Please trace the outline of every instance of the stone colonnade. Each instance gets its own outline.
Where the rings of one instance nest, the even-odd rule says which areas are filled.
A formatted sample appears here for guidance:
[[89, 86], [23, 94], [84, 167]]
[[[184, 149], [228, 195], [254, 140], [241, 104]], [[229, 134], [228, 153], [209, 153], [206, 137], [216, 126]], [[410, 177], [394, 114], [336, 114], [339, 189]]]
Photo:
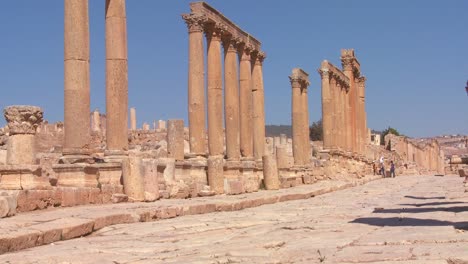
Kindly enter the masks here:
[[[226, 155], [228, 160], [237, 161], [241, 159], [261, 161], [264, 152], [265, 132], [264, 95], [262, 65], [265, 55], [261, 50], [260, 42], [234, 24], [212, 7], [202, 2], [190, 3], [192, 13], [182, 15], [188, 27], [189, 39], [189, 62], [188, 85], [189, 136], [190, 152], [196, 156], [206, 156], [205, 103], [205, 89], [203, 32], [206, 36], [207, 50], [207, 79], [208, 155], [213, 156], [224, 155], [223, 120], [223, 73], [224, 75], [224, 112], [226, 147]], [[222, 64], [224, 58], [224, 74], [222, 70]], [[221, 52], [221, 45], [224, 49], [224, 56]]]
[[300, 68], [294, 68], [291, 75], [289, 77], [292, 88], [292, 136], [294, 164], [299, 166], [309, 164], [311, 156], [310, 149], [309, 120], [308, 104], [307, 89], [310, 84], [308, 74]]
[[[90, 52], [89, 43], [89, 29], [88, 0], [64, 0], [64, 94], [65, 98], [64, 113], [65, 132], [64, 155], [86, 155], [92, 152], [89, 148], [90, 132], [90, 104], [89, 63]], [[128, 149], [128, 75], [127, 52], [126, 15], [125, 0], [106, 0], [105, 12], [106, 44], [106, 137], [108, 154], [121, 154]]]
[[354, 49], [344, 50], [341, 51], [342, 71], [326, 60], [322, 62], [319, 72], [322, 80], [322, 111], [323, 133], [324, 149], [339, 149], [364, 155], [366, 151], [366, 146], [368, 142], [368, 133], [365, 108], [365, 77], [361, 76], [360, 65], [354, 54]]

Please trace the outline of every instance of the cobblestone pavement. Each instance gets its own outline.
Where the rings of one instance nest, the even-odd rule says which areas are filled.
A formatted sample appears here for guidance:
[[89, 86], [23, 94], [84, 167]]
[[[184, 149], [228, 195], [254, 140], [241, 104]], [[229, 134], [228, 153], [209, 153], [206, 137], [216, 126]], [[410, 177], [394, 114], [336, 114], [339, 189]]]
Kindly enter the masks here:
[[364, 185], [330, 193], [307, 199], [278, 203], [237, 211], [185, 216], [154, 222], [115, 225], [104, 228], [86, 237], [64, 241], [16, 252], [0, 255], [0, 263], [412, 263], [416, 264], [449, 263], [467, 263], [468, 257], [468, 196], [463, 191], [462, 178], [453, 176], [440, 177], [432, 176], [403, 176], [373, 181]]

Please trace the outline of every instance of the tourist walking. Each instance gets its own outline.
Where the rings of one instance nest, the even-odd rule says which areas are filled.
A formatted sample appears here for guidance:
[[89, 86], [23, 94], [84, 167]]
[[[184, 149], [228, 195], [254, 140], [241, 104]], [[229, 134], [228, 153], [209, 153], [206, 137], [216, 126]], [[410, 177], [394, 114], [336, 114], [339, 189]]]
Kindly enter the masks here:
[[390, 168], [390, 177], [394, 177], [393, 178], [396, 176], [395, 173], [395, 166], [393, 162], [394, 161], [391, 161]]

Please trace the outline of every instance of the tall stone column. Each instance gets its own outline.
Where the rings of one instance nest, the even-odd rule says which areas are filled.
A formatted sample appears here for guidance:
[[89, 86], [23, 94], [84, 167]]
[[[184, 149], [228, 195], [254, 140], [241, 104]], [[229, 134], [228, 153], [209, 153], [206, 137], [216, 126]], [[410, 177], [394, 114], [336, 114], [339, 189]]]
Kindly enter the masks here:
[[304, 132], [304, 127], [303, 123], [304, 119], [303, 114], [304, 116], [301, 97], [302, 81], [293, 70], [293, 75], [289, 76], [291, 84], [292, 90], [292, 103], [291, 101], [292, 109], [292, 137], [293, 149], [294, 165], [304, 165], [305, 163], [303, 148]]
[[[321, 88], [322, 96], [322, 117], [323, 137], [323, 141], [324, 149], [328, 149], [332, 148], [332, 140], [331, 136], [333, 119], [332, 118], [332, 100], [330, 88], [330, 76], [329, 71], [326, 67], [328, 63], [324, 61], [321, 68], [319, 72], [321, 76]], [[337, 100], [336, 96], [333, 100]]]
[[303, 115], [303, 119], [302, 123], [303, 127], [303, 143], [302, 148], [304, 160], [305, 165], [306, 164], [310, 163], [311, 157], [310, 137], [309, 120], [308, 94], [308, 83], [304, 82], [302, 82], [301, 97], [301, 104]]
[[240, 160], [240, 148], [239, 115], [239, 87], [238, 76], [237, 53], [237, 41], [228, 36], [223, 42], [225, 54], [224, 65], [224, 70], [225, 90], [224, 94], [225, 122], [226, 147], [227, 160]]
[[64, 140], [64, 154], [89, 154], [88, 146], [90, 138], [90, 90], [89, 63], [90, 59], [89, 34], [88, 0], [65, 0], [64, 3], [64, 125], [65, 129]]
[[211, 156], [218, 155], [223, 155], [223, 108], [222, 110], [223, 102], [222, 80], [221, 51], [221, 30], [213, 25], [206, 27], [205, 33], [206, 31], [208, 49], [207, 56], [207, 75], [208, 115], [208, 141], [209, 153]]
[[95, 109], [92, 114], [92, 130], [95, 132], [101, 132], [101, 116], [99, 111], [97, 110], [99, 109]]
[[344, 137], [346, 132], [343, 128], [343, 117], [344, 113], [343, 108], [343, 101], [341, 97], [341, 96], [343, 89], [342, 82], [336, 79], [334, 87], [335, 89], [334, 93], [335, 99], [335, 113], [336, 111], [335, 118], [335, 127], [336, 127], [335, 131], [336, 147], [344, 148], [343, 147]]
[[106, 36], [106, 132], [107, 150], [120, 152], [128, 149], [128, 73], [127, 50], [126, 13], [125, 4], [125, 0], [106, 0], [105, 26]]
[[10, 136], [7, 145], [7, 152], [6, 163], [9, 165], [17, 165], [36, 164], [35, 152], [35, 139], [36, 129], [43, 119], [43, 112], [41, 108], [33, 106], [9, 106], [4, 109], [4, 116], [7, 122]]
[[240, 149], [242, 157], [249, 159], [253, 159], [253, 148], [252, 125], [252, 95], [251, 64], [251, 55], [250, 57], [251, 48], [242, 43], [239, 47], [240, 65], [240, 134]]
[[351, 132], [348, 134], [350, 142], [349, 150], [353, 152], [357, 152], [358, 143], [357, 140], [357, 114], [356, 110], [357, 96], [356, 87], [353, 69], [354, 51], [350, 50], [341, 50], [341, 58], [343, 70], [344, 74], [349, 78], [349, 82], [348, 103], [348, 107], [349, 113], [348, 111], [349, 120], [347, 129]]
[[137, 128], [136, 111], [136, 109], [132, 107], [131, 109], [130, 107], [130, 116], [131, 130], [136, 130]]
[[352, 143], [353, 139], [352, 134], [352, 126], [351, 121], [352, 117], [351, 113], [350, 100], [351, 95], [350, 90], [352, 88], [348, 88], [350, 89], [347, 89], [344, 95], [344, 110], [343, 108], [344, 122], [345, 126], [344, 126], [343, 130], [345, 141], [345, 149], [348, 151], [352, 151]]
[[367, 133], [363, 132], [368, 131], [367, 126], [367, 119], [365, 107], [365, 86], [366, 78], [362, 75], [359, 79], [359, 91], [358, 89], [359, 94], [360, 108], [361, 121], [360, 126], [361, 124], [360, 130], [363, 131], [362, 135], [361, 146], [361, 150], [363, 154], [366, 150], [366, 146], [368, 141]]
[[188, 108], [189, 134], [190, 152], [196, 154], [206, 154], [205, 103], [204, 53], [203, 40], [203, 26], [206, 21], [206, 17], [195, 14], [187, 14], [182, 16], [187, 25], [189, 34], [189, 53], [188, 88]]
[[336, 79], [332, 77], [330, 80], [330, 94], [331, 98], [330, 105], [330, 116], [331, 120], [330, 137], [330, 143], [331, 148], [335, 148], [339, 146], [338, 142], [339, 138], [337, 134], [337, 132], [339, 128], [339, 116], [338, 109], [339, 103], [337, 93], [336, 83]]
[[261, 161], [264, 154], [265, 148], [265, 120], [264, 97], [264, 89], [263, 78], [262, 65], [265, 55], [263, 52], [256, 52], [253, 59], [252, 80], [252, 95], [253, 99], [252, 106], [253, 114], [252, 118], [253, 126], [253, 145], [254, 157], [256, 161]]

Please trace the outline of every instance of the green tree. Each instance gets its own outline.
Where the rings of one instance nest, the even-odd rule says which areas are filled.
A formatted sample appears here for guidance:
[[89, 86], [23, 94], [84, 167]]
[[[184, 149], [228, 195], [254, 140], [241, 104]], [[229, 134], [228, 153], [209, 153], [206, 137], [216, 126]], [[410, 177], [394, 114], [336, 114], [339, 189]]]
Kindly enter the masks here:
[[393, 135], [399, 136], [401, 135], [396, 129], [389, 126], [388, 128], [382, 131], [381, 136], [381, 145], [384, 145], [385, 144], [384, 139], [386, 135], [390, 133], [391, 134], [395, 134]]
[[320, 119], [319, 121], [313, 122], [309, 129], [310, 131], [310, 140], [315, 141], [322, 141], [323, 139], [323, 133], [322, 120]]

